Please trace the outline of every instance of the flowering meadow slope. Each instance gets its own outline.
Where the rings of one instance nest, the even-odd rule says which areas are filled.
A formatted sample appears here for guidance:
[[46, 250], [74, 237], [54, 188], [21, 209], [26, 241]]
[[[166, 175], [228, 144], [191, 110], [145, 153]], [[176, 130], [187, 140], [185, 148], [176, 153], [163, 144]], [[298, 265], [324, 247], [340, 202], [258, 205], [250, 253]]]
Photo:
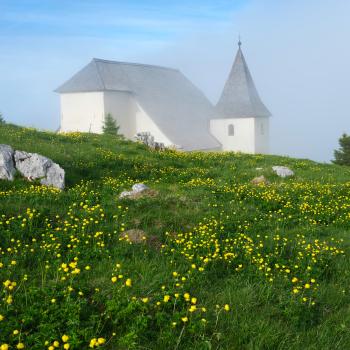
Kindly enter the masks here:
[[[66, 189], [62, 192], [17, 178], [12, 182], [0, 181], [0, 349], [263, 349], [350, 349], [350, 262], [349, 258], [350, 208], [350, 168], [282, 157], [225, 153], [209, 153], [151, 152], [142, 145], [101, 135], [75, 133], [60, 135], [7, 125], [0, 126], [0, 142], [25, 151], [43, 154], [61, 165], [66, 171]], [[139, 181], [147, 184], [153, 191], [151, 196], [120, 200], [118, 195]], [[272, 165], [285, 165], [293, 169], [295, 177], [281, 180], [271, 170]], [[132, 243], [123, 232], [136, 229], [145, 232], [141, 243]], [[270, 181], [269, 185], [253, 186], [249, 180], [263, 174]]]

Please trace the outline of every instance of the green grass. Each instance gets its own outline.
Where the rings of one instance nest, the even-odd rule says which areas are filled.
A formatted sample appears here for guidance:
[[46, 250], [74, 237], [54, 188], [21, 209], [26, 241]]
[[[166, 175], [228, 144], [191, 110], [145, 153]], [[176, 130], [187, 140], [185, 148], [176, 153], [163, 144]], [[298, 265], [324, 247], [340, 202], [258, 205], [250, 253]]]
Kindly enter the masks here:
[[[13, 183], [0, 180], [0, 321], [0, 349], [15, 349], [18, 343], [23, 343], [27, 349], [49, 349], [56, 340], [63, 349], [62, 335], [68, 335], [69, 349], [105, 348], [115, 349], [350, 349], [350, 275], [349, 244], [350, 218], [350, 168], [285, 157], [223, 153], [208, 153], [152, 152], [142, 145], [103, 135], [85, 134], [58, 135], [10, 125], [0, 125], [0, 142], [21, 150], [40, 153], [60, 164], [66, 171], [66, 189], [61, 192], [25, 181], [18, 176]], [[138, 182], [143, 182], [159, 194], [134, 200], [118, 200], [119, 193]], [[121, 231], [140, 228], [146, 235], [145, 244], [133, 244], [120, 238]], [[286, 179], [278, 178], [271, 170], [272, 165], [285, 165], [294, 170], [296, 176]], [[250, 179], [263, 174], [271, 182], [268, 186], [251, 186]], [[91, 340], [95, 338], [103, 338], [100, 345]], [[110, 279], [123, 275], [114, 283]], [[127, 278], [131, 280], [131, 286], [126, 285]]]

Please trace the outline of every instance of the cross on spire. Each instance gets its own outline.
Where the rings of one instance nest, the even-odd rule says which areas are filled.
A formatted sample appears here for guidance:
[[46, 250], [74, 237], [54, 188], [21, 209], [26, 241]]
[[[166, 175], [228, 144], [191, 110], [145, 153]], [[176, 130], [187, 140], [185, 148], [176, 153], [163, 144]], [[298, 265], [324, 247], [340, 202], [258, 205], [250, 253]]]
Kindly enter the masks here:
[[240, 33], [238, 39], [239, 39], [238, 44], [240, 50], [242, 44], [241, 39]]

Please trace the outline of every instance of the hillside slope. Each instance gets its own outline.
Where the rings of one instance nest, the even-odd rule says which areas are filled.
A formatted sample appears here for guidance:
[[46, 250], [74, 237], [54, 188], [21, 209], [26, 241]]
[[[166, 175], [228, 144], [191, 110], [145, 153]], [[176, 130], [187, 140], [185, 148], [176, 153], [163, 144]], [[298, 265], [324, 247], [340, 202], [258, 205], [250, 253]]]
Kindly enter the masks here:
[[[22, 343], [29, 349], [54, 348], [54, 342], [71, 349], [99, 348], [114, 349], [344, 349], [350, 347], [350, 277], [349, 243], [350, 221], [350, 168], [283, 157], [226, 153], [209, 153], [151, 152], [142, 145], [102, 135], [76, 133], [61, 135], [6, 125], [0, 127], [0, 142], [21, 150], [40, 153], [60, 164], [66, 171], [67, 189], [62, 192], [27, 182], [19, 177], [13, 182], [0, 181], [0, 281], [2, 286], [0, 304], [0, 344], [9, 344], [11, 349]], [[119, 200], [119, 194], [139, 181], [145, 183], [154, 191], [149, 195], [136, 199]], [[278, 178], [271, 170], [272, 165], [286, 165], [295, 171], [295, 177], [286, 179]], [[144, 230], [143, 243], [131, 243], [122, 233], [131, 230]], [[269, 186], [255, 186], [249, 183], [251, 179], [262, 174], [271, 182]]]

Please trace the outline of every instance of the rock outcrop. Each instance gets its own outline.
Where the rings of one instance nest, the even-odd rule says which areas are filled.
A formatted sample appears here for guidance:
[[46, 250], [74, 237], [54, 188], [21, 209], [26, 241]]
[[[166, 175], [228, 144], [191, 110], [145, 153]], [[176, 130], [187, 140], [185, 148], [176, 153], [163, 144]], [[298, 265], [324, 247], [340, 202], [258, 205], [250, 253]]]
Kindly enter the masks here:
[[4, 180], [8, 180], [12, 181], [16, 172], [14, 161], [14, 150], [10, 146], [2, 144], [0, 144], [0, 179]]
[[285, 177], [294, 176], [294, 172], [292, 170], [285, 166], [273, 166], [272, 168], [275, 173], [280, 177], [285, 178]]
[[34, 153], [28, 153], [23, 151], [13, 150], [9, 145], [0, 145], [0, 179], [8, 180], [12, 181], [17, 170], [24, 178], [30, 181], [39, 180], [41, 184], [54, 187], [63, 190], [65, 183], [65, 172], [61, 167], [50, 159], [41, 155]]
[[29, 153], [21, 151], [15, 151], [14, 157], [16, 169], [26, 178], [31, 181], [34, 180], [40, 180], [40, 183], [47, 186], [52, 186], [59, 189], [64, 189], [64, 182], [65, 172], [59, 165], [55, 163], [50, 159], [41, 155], [34, 153]]

